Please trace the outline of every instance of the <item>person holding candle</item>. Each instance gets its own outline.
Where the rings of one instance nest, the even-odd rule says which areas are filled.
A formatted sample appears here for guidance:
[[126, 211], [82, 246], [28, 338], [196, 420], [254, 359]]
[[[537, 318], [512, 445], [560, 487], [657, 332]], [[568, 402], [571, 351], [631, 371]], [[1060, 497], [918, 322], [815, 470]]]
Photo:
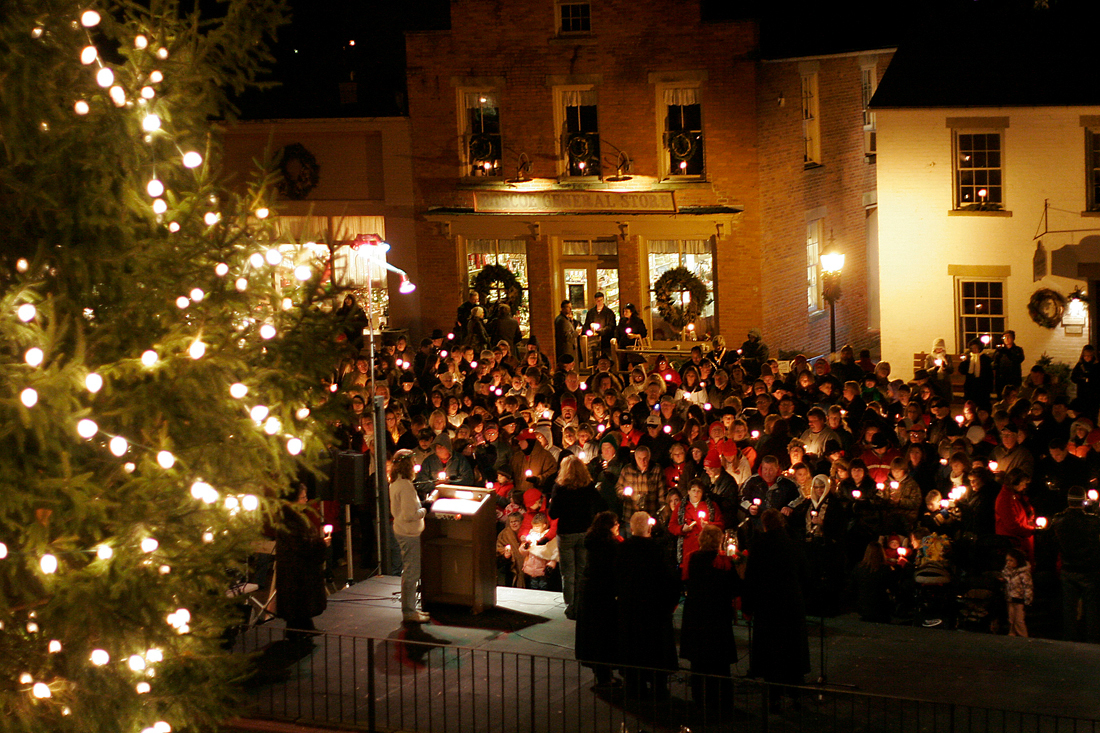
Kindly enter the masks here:
[[705, 483], [699, 479], [691, 480], [686, 501], [682, 502], [677, 511], [670, 519], [668, 532], [677, 537], [676, 553], [683, 581], [687, 579], [688, 565], [692, 554], [699, 549], [699, 537], [705, 526], [712, 525], [720, 530], [725, 528], [723, 516], [718, 504], [707, 496]]
[[[1067, 508], [1052, 519], [1051, 528], [1059, 547], [1061, 560], [1060, 578], [1063, 614], [1063, 639], [1070, 641], [1086, 641], [1090, 643], [1100, 643], [1100, 517], [1086, 510], [1087, 493], [1084, 487], [1079, 485], [1069, 488]], [[1080, 605], [1085, 634], [1080, 634], [1078, 615]]]
[[983, 343], [977, 338], [971, 338], [967, 345], [968, 351], [960, 357], [959, 372], [965, 376], [964, 387], [964, 393], [965, 399], [974, 401], [977, 405], [988, 408], [990, 404], [990, 396], [994, 383], [993, 365], [992, 360], [987, 354], [983, 353]]
[[997, 464], [996, 468], [990, 467], [996, 474], [1005, 475], [1018, 468], [1029, 476], [1034, 475], [1035, 461], [1033, 454], [1023, 443], [1027, 436], [1025, 429], [1017, 429], [1012, 423], [1008, 423], [999, 432], [1000, 443], [990, 452], [990, 461]]
[[639, 445], [634, 451], [634, 460], [623, 467], [616, 485], [616, 493], [623, 500], [624, 514], [628, 517], [636, 510], [645, 511], [651, 515], [656, 515], [660, 506], [665, 500], [666, 487], [663, 472], [657, 464], [651, 461], [651, 451], [647, 446]]
[[905, 458], [899, 457], [891, 461], [889, 477], [881, 494], [886, 506], [886, 529], [905, 534], [916, 524], [922, 500], [922, 493], [919, 486], [909, 471], [909, 465]]
[[1030, 562], [1034, 559], [1034, 534], [1037, 528], [1035, 521], [1035, 514], [1026, 493], [1031, 477], [1020, 468], [1014, 468], [1007, 476], [1004, 484], [996, 499], [995, 508], [996, 534], [1009, 539], [1015, 549], [1022, 551]]
[[533, 515], [530, 527], [521, 537], [520, 553], [523, 559], [522, 570], [526, 587], [535, 590], [549, 590], [551, 580], [549, 575], [556, 567], [560, 557], [557, 538], [552, 536], [550, 524], [545, 514], [540, 513]]
[[928, 381], [939, 396], [948, 399], [952, 398], [952, 388], [950, 379], [955, 370], [952, 356], [947, 353], [945, 338], [935, 338], [931, 352], [925, 358], [924, 368], [928, 375]]
[[433, 453], [428, 455], [422, 462], [420, 471], [416, 478], [417, 485], [422, 486], [443, 483], [467, 486], [479, 485], [470, 459], [460, 453], [453, 453], [452, 441], [448, 433], [444, 431], [436, 436], [433, 445]]
[[731, 685], [725, 679], [719, 680], [713, 677], [729, 678], [730, 666], [737, 662], [737, 651], [732, 629], [735, 613], [734, 600], [740, 593], [741, 580], [733, 564], [722, 549], [723, 533], [716, 524], [707, 524], [699, 533], [698, 550], [691, 555], [689, 564], [685, 568], [685, 597], [680, 637], [680, 657], [690, 660], [693, 674], [707, 677], [693, 676], [691, 685], [695, 704], [713, 706], [732, 705]]
[[616, 336], [619, 349], [633, 348], [642, 340], [648, 338], [648, 330], [645, 323], [639, 315], [633, 303], [628, 303], [623, 307], [617, 330]]
[[584, 463], [573, 455], [565, 456], [553, 488], [549, 509], [549, 517], [558, 522], [558, 540], [564, 600], [566, 604], [565, 617], [575, 620], [581, 582], [586, 564], [584, 537], [596, 514], [606, 508]]

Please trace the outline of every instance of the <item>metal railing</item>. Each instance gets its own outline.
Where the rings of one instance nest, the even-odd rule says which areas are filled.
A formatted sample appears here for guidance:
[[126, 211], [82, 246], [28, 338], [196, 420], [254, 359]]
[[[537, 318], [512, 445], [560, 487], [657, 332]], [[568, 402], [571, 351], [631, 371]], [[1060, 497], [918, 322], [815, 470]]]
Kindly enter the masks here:
[[1100, 721], [875, 695], [825, 687], [788, 687], [749, 680], [635, 668], [621, 669], [627, 685], [596, 687], [593, 671], [574, 660], [441, 644], [411, 629], [404, 638], [375, 638], [333, 634], [295, 635], [273, 625], [249, 629], [236, 639], [236, 652], [254, 654], [256, 673], [248, 685], [250, 705], [247, 715], [314, 725], [425, 733], [552, 733], [694, 731], [761, 733], [794, 731], [842, 733], [1100, 733]]

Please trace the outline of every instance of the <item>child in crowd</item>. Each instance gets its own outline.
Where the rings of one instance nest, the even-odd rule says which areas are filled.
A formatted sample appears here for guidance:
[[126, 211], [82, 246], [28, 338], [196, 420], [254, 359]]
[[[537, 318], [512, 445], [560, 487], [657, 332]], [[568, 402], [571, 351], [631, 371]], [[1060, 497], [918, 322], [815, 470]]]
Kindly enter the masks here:
[[1006, 584], [1005, 589], [1008, 611], [1009, 636], [1029, 637], [1025, 621], [1025, 607], [1031, 604], [1033, 599], [1033, 586], [1030, 566], [1025, 556], [1020, 550], [1010, 549], [1006, 554], [1005, 565], [1002, 571], [1002, 577]]
[[545, 545], [540, 545], [539, 541], [550, 532], [550, 523], [544, 514], [540, 513], [535, 515], [532, 521], [530, 532], [523, 538], [523, 543], [520, 547], [520, 552], [523, 558], [522, 571], [527, 588], [539, 590], [549, 590], [549, 584], [548, 573], [554, 570], [559, 559], [559, 554], [557, 538], [552, 538]]
[[498, 577], [498, 585], [520, 587], [524, 587], [524, 583], [522, 543], [518, 535], [522, 521], [522, 513], [518, 512], [507, 515], [506, 526], [498, 535], [496, 544]]

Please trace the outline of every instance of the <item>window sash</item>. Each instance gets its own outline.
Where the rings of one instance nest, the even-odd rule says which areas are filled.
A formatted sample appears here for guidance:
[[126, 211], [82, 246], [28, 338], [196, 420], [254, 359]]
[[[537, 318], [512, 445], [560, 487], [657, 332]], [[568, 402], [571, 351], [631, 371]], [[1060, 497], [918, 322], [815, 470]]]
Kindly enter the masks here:
[[669, 176], [685, 176], [702, 177], [705, 172], [704, 139], [698, 90], [692, 87], [679, 87], [664, 89], [664, 97], [666, 104], [665, 132], [666, 158]]
[[[985, 204], [1003, 205], [1003, 157], [1002, 136], [999, 131], [957, 131], [955, 133], [955, 195], [957, 208]], [[985, 195], [979, 195], [984, 189]]]
[[1086, 165], [1087, 183], [1088, 211], [1094, 211], [1100, 210], [1100, 130], [1091, 128], [1086, 131], [1087, 139], [1087, 160]]
[[560, 2], [558, 6], [559, 33], [582, 33], [591, 31], [591, 7], [589, 2]]
[[682, 266], [687, 268], [697, 275], [707, 287], [713, 300], [701, 312], [701, 317], [709, 317], [714, 315], [714, 304], [713, 297], [715, 290], [713, 253], [710, 240], [647, 240], [647, 249], [651, 298], [655, 296], [654, 284], [663, 274], [672, 268]]
[[956, 315], [958, 347], [960, 353], [966, 350], [966, 344], [973, 338], [979, 338], [984, 335], [990, 336], [989, 346], [995, 346], [1002, 342], [1002, 335], [1008, 327], [1005, 309], [1005, 283], [1004, 279], [966, 280], [957, 280]]
[[808, 164], [820, 162], [820, 156], [819, 137], [817, 73], [803, 75], [801, 81], [801, 95], [804, 150], [804, 163]]
[[810, 312], [822, 311], [823, 307], [820, 255], [821, 251], [821, 235], [823, 227], [823, 222], [820, 218], [807, 223], [806, 236], [806, 267], [807, 289], [807, 305]]

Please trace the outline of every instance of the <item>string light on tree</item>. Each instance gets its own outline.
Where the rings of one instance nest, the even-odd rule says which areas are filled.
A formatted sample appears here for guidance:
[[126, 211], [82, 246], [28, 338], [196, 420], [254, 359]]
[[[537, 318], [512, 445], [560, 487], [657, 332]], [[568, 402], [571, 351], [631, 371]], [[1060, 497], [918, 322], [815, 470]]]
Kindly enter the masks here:
[[269, 215], [269, 209], [265, 207], [260, 208], [256, 209], [255, 214], [259, 219], [266, 219]]
[[121, 107], [125, 106], [127, 101], [124, 89], [119, 85], [112, 85], [109, 90], [109, 95], [116, 107]]
[[163, 60], [168, 58], [168, 49], [162, 47], [157, 50], [156, 55], [159, 59]]
[[215, 267], [215, 274], [220, 277], [225, 276], [228, 272], [228, 265], [225, 263], [218, 263]]
[[114, 436], [109, 442], [109, 449], [112, 454], [117, 457], [122, 457], [128, 450], [128, 443], [126, 439], [120, 436]]
[[276, 336], [276, 330], [274, 326], [266, 323], [261, 326], [260, 331], [260, 336], [265, 340], [270, 340]]
[[155, 96], [155, 90], [150, 86], [145, 86], [141, 88], [140, 93], [141, 97], [146, 100], [152, 100]]
[[176, 299], [176, 304], [179, 309], [186, 309], [190, 305], [190, 301], [187, 297], [181, 296]]
[[47, 684], [39, 682], [34, 684], [32, 691], [33, 697], [40, 699], [50, 698], [53, 694]]
[[77, 432], [84, 440], [89, 440], [98, 433], [98, 426], [92, 419], [81, 419], [77, 425]]
[[104, 383], [102, 376], [94, 372], [90, 372], [85, 378], [85, 386], [88, 391], [94, 394], [99, 392], [102, 388]]
[[258, 269], [264, 265], [265, 259], [263, 255], [258, 252], [252, 253], [249, 258], [249, 262], [251, 266]]
[[[183, 155], [182, 162], [184, 166], [189, 169], [193, 169], [198, 167], [202, 164], [203, 158], [198, 152], [190, 151]], [[154, 75], [159, 75], [159, 72], [154, 72]]]
[[151, 537], [146, 537], [141, 541], [140, 546], [142, 552], [149, 554], [155, 552], [159, 547], [159, 541]]
[[95, 62], [98, 57], [98, 51], [96, 46], [92, 45], [88, 45], [82, 49], [80, 56], [80, 60], [83, 65], [89, 65]]
[[154, 350], [146, 350], [141, 357], [141, 361], [144, 366], [148, 368], [154, 366], [160, 358]]
[[160, 83], [163, 79], [163, 74], [159, 70], [155, 70], [150, 73], [149, 79], [151, 83]]
[[170, 232], [174, 233], [179, 232], [180, 226], [178, 222], [173, 221], [169, 223], [168, 228]]
[[247, 395], [248, 391], [248, 387], [242, 383], [234, 383], [229, 390], [232, 397], [236, 399], [240, 399]]
[[32, 388], [25, 388], [20, 394], [21, 403], [28, 408], [34, 407], [38, 401], [38, 394], [36, 390]]
[[202, 301], [205, 296], [205, 294], [203, 290], [199, 288], [193, 288], [189, 294], [191, 300], [197, 303]]
[[39, 347], [33, 347], [25, 352], [25, 362], [32, 367], [37, 367], [41, 365], [44, 359], [44, 352]]
[[303, 443], [298, 437], [293, 437], [287, 440], [287, 450], [290, 455], [299, 455], [303, 449]]
[[145, 49], [148, 45], [148, 39], [143, 35], [140, 34], [135, 37], [134, 42], [134, 47], [139, 50]]
[[103, 88], [107, 88], [113, 85], [114, 81], [114, 73], [110, 68], [104, 67], [97, 72], [96, 81], [99, 86]]
[[148, 694], [151, 690], [151, 686], [147, 681], [142, 681], [137, 684], [135, 689], [138, 694]]
[[165, 188], [162, 182], [158, 179], [154, 177], [147, 183], [146, 190], [149, 196], [155, 198], [163, 195]]
[[98, 559], [105, 561], [109, 560], [113, 557], [114, 553], [113, 549], [109, 545], [101, 544], [96, 549], [96, 555]]
[[74, 103], [74, 109], [75, 113], [81, 116], [86, 115], [90, 112], [90, 107], [87, 101], [83, 100], [79, 100]]
[[41, 571], [45, 574], [55, 574], [58, 568], [58, 561], [57, 557], [51, 554], [46, 554], [41, 557], [39, 564]]
[[171, 452], [164, 450], [157, 452], [156, 459], [161, 468], [167, 470], [172, 468], [175, 464], [175, 457]]
[[235, 287], [237, 291], [242, 292], [247, 291], [248, 284], [248, 280], [242, 277], [235, 280]]
[[256, 405], [250, 409], [250, 416], [257, 425], [262, 424], [269, 414], [269, 409], [263, 405]]
[[204, 216], [204, 222], [209, 226], [213, 226], [219, 221], [220, 217], [219, 213], [213, 212], [207, 212]]
[[206, 345], [202, 342], [196, 339], [191, 345], [189, 349], [189, 354], [192, 359], [197, 360], [204, 356], [206, 349]]
[[283, 258], [282, 254], [276, 249], [272, 248], [267, 251], [264, 256], [268, 264], [275, 266], [279, 265], [282, 262]]
[[95, 666], [106, 666], [110, 661], [110, 655], [106, 650], [100, 649], [94, 649], [90, 655], [90, 661]]
[[26, 323], [29, 322], [35, 318], [37, 311], [35, 305], [28, 303], [24, 303], [17, 308], [17, 316], [19, 320]]
[[89, 9], [83, 12], [81, 16], [81, 25], [87, 28], [92, 28], [98, 25], [101, 20], [101, 16], [97, 11]]

